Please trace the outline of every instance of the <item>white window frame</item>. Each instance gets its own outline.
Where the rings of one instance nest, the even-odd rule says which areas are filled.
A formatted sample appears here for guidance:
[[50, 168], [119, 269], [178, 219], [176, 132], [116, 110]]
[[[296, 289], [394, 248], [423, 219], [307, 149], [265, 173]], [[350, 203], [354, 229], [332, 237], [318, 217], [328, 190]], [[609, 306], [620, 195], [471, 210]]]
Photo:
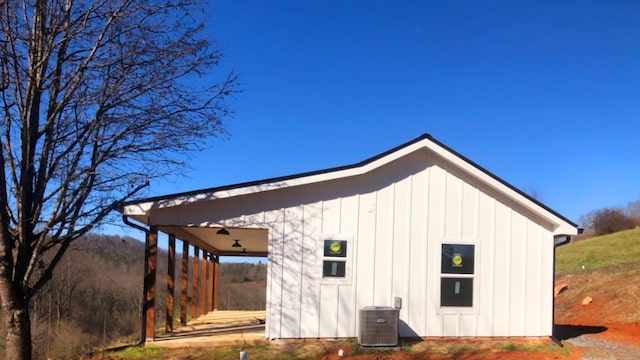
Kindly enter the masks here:
[[[472, 242], [440, 241], [438, 248], [438, 274], [436, 283], [438, 308], [437, 314], [479, 314], [479, 291], [478, 287], [479, 281], [479, 276], [478, 272], [480, 260], [478, 256], [479, 252], [479, 243]], [[470, 245], [474, 246], [474, 268], [472, 274], [442, 273], [442, 249], [443, 245]], [[442, 278], [471, 278], [472, 280], [473, 291], [472, 298], [472, 306], [443, 306], [441, 303], [441, 284]]]
[[[351, 285], [353, 274], [352, 268], [353, 260], [355, 257], [355, 243], [352, 235], [340, 234], [322, 234], [320, 240], [318, 248], [318, 258], [321, 259], [319, 266], [321, 285]], [[345, 257], [340, 257], [324, 256], [324, 246], [325, 240], [341, 240], [346, 241], [347, 247], [347, 253]], [[324, 277], [322, 271], [323, 273], [324, 260], [331, 261], [340, 261], [345, 262], [345, 277]]]

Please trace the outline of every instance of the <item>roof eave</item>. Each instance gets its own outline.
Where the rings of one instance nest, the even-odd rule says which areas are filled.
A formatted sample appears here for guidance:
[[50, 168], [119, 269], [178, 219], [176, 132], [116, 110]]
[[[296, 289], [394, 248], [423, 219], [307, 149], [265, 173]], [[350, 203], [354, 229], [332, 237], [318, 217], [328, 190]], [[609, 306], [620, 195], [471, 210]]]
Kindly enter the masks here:
[[432, 139], [428, 133], [423, 135], [411, 141], [378, 155], [355, 164], [286, 176], [230, 185], [167, 195], [131, 201], [124, 204], [121, 211], [126, 215], [131, 214], [141, 214], [155, 208], [163, 208], [182, 205], [182, 204], [226, 198], [254, 193], [280, 189], [359, 175], [366, 173], [382, 165], [394, 160], [423, 146], [418, 143], [425, 139]]
[[424, 134], [419, 137], [383, 153], [355, 164], [298, 174], [194, 191], [172, 194], [133, 201], [126, 203], [122, 209], [122, 214], [130, 216], [142, 216], [147, 214], [153, 209], [177, 206], [188, 203], [207, 201], [296, 186], [359, 175], [363, 174], [415, 151], [421, 148], [427, 148], [480, 181], [503, 193], [513, 200], [539, 216], [554, 225], [554, 235], [574, 235], [578, 233], [577, 225], [558, 213], [452, 149], [438, 141], [428, 134]]

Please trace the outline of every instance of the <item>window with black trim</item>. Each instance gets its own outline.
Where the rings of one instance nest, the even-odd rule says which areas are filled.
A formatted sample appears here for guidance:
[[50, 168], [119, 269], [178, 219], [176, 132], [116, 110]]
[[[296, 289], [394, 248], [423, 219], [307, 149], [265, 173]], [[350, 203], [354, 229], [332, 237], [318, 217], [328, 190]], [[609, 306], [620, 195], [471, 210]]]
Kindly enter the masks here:
[[346, 257], [347, 253], [347, 242], [344, 240], [324, 240], [324, 256], [335, 257]]
[[324, 260], [323, 263], [323, 277], [345, 277], [346, 267], [346, 261]]
[[346, 275], [347, 240], [338, 240], [328, 239], [324, 241], [323, 278], [344, 278]]
[[440, 306], [463, 307], [469, 307], [473, 306], [473, 287], [475, 271], [475, 245], [459, 244], [442, 244], [441, 267], [441, 289]]

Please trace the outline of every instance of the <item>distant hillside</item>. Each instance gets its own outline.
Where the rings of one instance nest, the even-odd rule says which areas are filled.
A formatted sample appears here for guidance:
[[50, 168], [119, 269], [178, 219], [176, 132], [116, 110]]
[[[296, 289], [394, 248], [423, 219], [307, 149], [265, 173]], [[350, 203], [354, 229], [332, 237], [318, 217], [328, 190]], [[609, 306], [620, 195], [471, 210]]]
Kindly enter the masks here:
[[[266, 287], [267, 267], [265, 261], [256, 264], [250, 263], [220, 263], [219, 304], [219, 310], [260, 310], [266, 307]], [[136, 274], [129, 274], [139, 285], [141, 290], [143, 268], [144, 250], [144, 243], [133, 238], [96, 234], [90, 234], [74, 244], [74, 249], [84, 254], [88, 257], [96, 257], [116, 267], [134, 267], [138, 269]], [[158, 252], [157, 275], [157, 287], [156, 306], [160, 309], [165, 306], [166, 295], [167, 251], [160, 248]], [[175, 298], [179, 299], [180, 286], [181, 256], [178, 252], [175, 272], [176, 276], [175, 292]], [[159, 322], [163, 322], [164, 311], [155, 311]], [[192, 260], [190, 258], [189, 276], [191, 279]]]
[[[74, 242], [54, 272], [52, 279], [35, 297], [31, 304], [34, 359], [59, 358], [77, 358], [81, 354], [114, 342], [132, 343], [139, 338], [142, 301], [142, 289], [144, 266], [144, 244], [135, 238], [96, 234], [89, 234]], [[259, 310], [265, 308], [267, 267], [265, 263], [222, 263], [220, 267], [219, 309]], [[158, 253], [156, 299], [156, 324], [164, 324], [166, 292], [167, 252], [161, 248]], [[177, 300], [179, 297], [181, 276], [177, 275], [175, 287]], [[178, 260], [176, 274], [180, 274], [181, 264]], [[5, 345], [0, 341], [0, 349]], [[182, 256], [177, 253], [177, 260]]]
[[115, 265], [130, 264], [141, 261], [144, 257], [144, 243], [132, 237], [123, 237], [114, 235], [92, 234], [87, 235], [73, 243], [71, 249], [96, 256]]
[[[556, 249], [556, 285], [567, 284], [569, 288], [555, 298], [556, 323], [591, 325], [619, 324], [640, 322], [640, 256], [640, 229], [637, 228], [604, 236], [596, 237], [565, 245]], [[582, 305], [582, 301], [588, 297], [593, 300], [589, 305]]]

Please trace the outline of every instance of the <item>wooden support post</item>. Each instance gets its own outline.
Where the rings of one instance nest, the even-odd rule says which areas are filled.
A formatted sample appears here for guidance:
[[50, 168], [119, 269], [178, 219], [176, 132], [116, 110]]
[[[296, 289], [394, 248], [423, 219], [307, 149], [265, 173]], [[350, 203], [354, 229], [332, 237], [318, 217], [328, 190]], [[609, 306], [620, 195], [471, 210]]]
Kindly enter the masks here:
[[218, 297], [219, 275], [219, 256], [215, 256], [214, 267], [214, 273], [213, 300], [213, 310], [218, 310]]
[[213, 265], [212, 260], [213, 256], [214, 255], [210, 254], [208, 255], [206, 265], [207, 263], [207, 284], [208, 290], [207, 295], [207, 311], [213, 311]]
[[200, 281], [201, 279], [200, 287], [201, 291], [200, 292], [200, 300], [199, 298], [200, 312], [201, 316], [207, 314], [206, 302], [207, 278], [207, 252], [203, 250], [202, 252], [201, 265], [201, 276]]
[[168, 334], [173, 332], [174, 299], [174, 291], [175, 269], [176, 262], [175, 261], [175, 234], [169, 234], [168, 239], [168, 247], [167, 270], [167, 283], [166, 306], [166, 324], [165, 329]]
[[180, 322], [182, 326], [186, 326], [187, 322], [187, 305], [188, 283], [188, 272], [189, 254], [188, 256], [189, 244], [185, 241], [183, 241], [182, 253], [181, 286], [180, 311]]
[[197, 305], [198, 299], [199, 272], [199, 247], [195, 245], [194, 250], [194, 255], [192, 275], [192, 283], [191, 306], [191, 319], [194, 320], [198, 317], [198, 309]]
[[156, 278], [157, 256], [157, 246], [158, 230], [157, 226], [151, 225], [146, 240], [146, 249], [145, 254], [147, 271], [146, 272], [144, 281], [145, 299], [144, 310], [145, 308], [145, 341], [153, 341], [155, 334], [154, 335], [155, 315], [155, 292]]

